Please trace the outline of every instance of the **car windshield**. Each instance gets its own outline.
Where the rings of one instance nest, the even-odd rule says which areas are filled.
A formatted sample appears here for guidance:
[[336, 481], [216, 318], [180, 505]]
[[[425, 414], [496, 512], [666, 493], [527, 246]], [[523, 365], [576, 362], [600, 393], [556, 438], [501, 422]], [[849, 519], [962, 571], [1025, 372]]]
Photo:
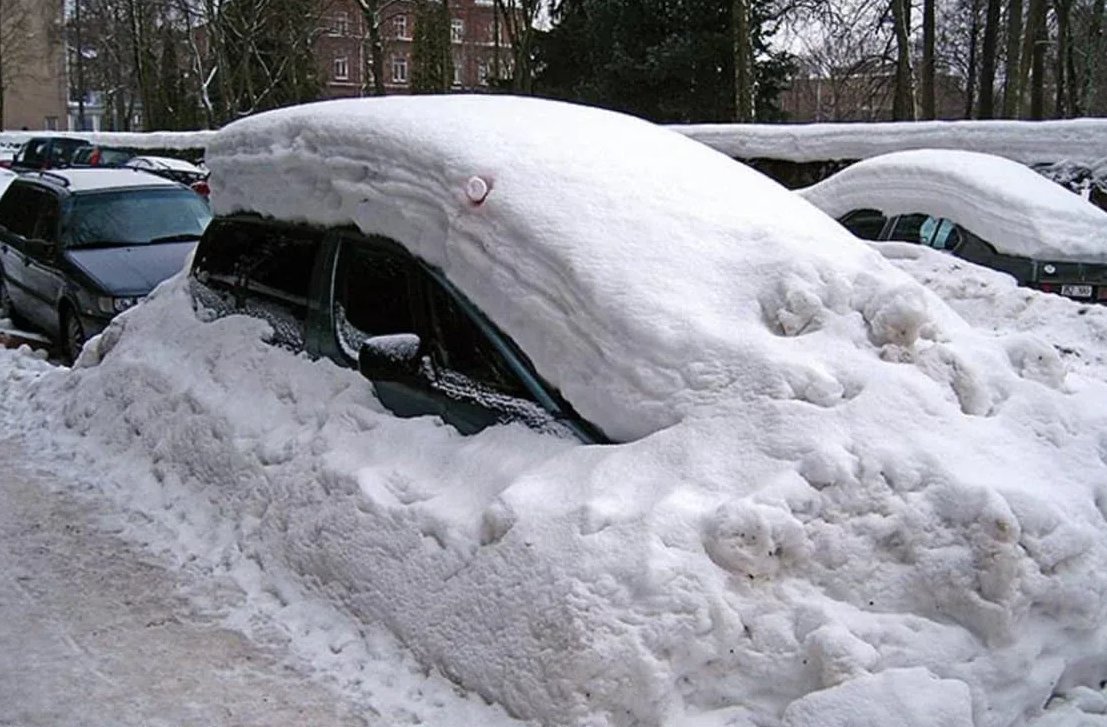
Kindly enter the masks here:
[[211, 217], [211, 213], [205, 202], [191, 190], [176, 187], [163, 189], [129, 189], [78, 195], [74, 199], [70, 221], [63, 235], [67, 247], [85, 247], [109, 245], [138, 245], [162, 242], [196, 240], [201, 236]]

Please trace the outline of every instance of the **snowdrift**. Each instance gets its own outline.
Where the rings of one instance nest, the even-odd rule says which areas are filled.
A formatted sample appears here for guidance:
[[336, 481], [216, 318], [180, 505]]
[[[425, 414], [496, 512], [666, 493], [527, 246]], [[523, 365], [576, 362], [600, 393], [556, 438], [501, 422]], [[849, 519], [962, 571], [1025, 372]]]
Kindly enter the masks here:
[[[386, 624], [425, 663], [523, 718], [565, 725], [1015, 725], [1094, 709], [1107, 673], [1107, 383], [1069, 367], [1042, 337], [975, 330], [920, 284], [803, 201], [750, 170], [668, 131], [606, 112], [530, 100], [454, 97], [323, 104], [268, 114], [226, 128], [211, 145], [215, 205], [219, 211], [246, 209], [392, 235], [441, 268], [516, 341], [580, 411], [630, 443], [585, 447], [510, 424], [464, 438], [432, 418], [400, 420], [385, 412], [357, 373], [270, 347], [268, 324], [238, 315], [215, 320], [193, 306], [184, 276], [169, 281], [89, 344], [73, 371], [14, 370], [4, 382], [5, 407], [132, 486], [136, 501], [160, 503], [150, 517], [203, 535], [215, 558], [292, 576], [365, 622]], [[471, 202], [464, 190], [475, 175], [492, 188], [482, 205]]]

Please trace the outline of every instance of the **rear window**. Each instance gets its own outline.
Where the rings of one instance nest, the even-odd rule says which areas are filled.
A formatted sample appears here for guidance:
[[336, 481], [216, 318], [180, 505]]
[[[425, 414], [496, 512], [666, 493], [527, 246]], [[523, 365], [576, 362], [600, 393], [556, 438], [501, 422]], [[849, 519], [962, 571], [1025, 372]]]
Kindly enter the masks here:
[[64, 244], [69, 247], [85, 247], [109, 244], [120, 245], [139, 245], [167, 241], [167, 238], [199, 239], [211, 218], [211, 213], [205, 202], [191, 190], [172, 187], [160, 189], [129, 189], [75, 195], [68, 224], [62, 234]]

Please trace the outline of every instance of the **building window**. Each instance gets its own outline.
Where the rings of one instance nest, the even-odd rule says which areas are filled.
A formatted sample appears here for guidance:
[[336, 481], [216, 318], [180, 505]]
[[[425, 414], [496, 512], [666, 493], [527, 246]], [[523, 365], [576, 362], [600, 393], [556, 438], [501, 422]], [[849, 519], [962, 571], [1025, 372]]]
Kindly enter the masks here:
[[458, 18], [454, 18], [451, 22], [451, 41], [457, 43], [462, 42], [464, 31], [464, 24], [462, 20]]
[[331, 35], [344, 36], [349, 35], [349, 15], [345, 12], [338, 12], [332, 19]]
[[489, 69], [488, 61], [482, 60], [478, 62], [478, 83], [482, 85], [488, 85]]
[[410, 37], [408, 29], [407, 16], [401, 14], [393, 17], [393, 22], [395, 37], [401, 39], [409, 39]]
[[333, 61], [332, 75], [334, 81], [345, 81], [349, 79], [349, 69], [348, 58], [344, 56], [339, 57], [335, 57]]
[[452, 82], [454, 86], [461, 86], [462, 82], [461, 69], [461, 59], [455, 57], [453, 60], [453, 78]]
[[58, 131], [58, 116], [46, 116], [44, 120], [44, 130], [53, 131]]
[[392, 79], [393, 83], [397, 83], [406, 84], [408, 80], [408, 66], [406, 57], [400, 56], [395, 56], [392, 60]]

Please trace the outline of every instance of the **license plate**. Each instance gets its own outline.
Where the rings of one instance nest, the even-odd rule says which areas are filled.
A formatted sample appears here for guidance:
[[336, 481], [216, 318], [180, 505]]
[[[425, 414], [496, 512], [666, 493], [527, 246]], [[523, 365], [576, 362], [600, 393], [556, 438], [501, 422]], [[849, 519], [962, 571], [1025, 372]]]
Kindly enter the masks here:
[[1061, 285], [1061, 295], [1069, 297], [1084, 298], [1090, 298], [1092, 295], [1092, 285]]

